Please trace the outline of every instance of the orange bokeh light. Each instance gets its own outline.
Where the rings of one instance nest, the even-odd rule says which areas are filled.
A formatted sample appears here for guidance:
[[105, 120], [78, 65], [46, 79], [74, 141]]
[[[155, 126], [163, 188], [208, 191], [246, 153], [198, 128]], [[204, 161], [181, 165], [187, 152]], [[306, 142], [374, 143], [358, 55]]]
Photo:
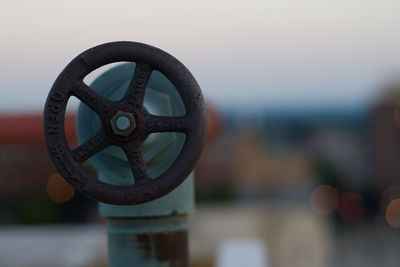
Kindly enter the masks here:
[[363, 198], [360, 194], [353, 192], [345, 192], [340, 196], [337, 207], [337, 212], [342, 219], [348, 221], [356, 219], [362, 216], [364, 212], [364, 202]]
[[47, 182], [46, 187], [46, 191], [48, 195], [54, 202], [59, 203], [63, 203], [68, 201], [74, 196], [75, 192], [74, 188], [70, 185], [63, 179], [59, 173], [56, 173], [51, 176]]
[[313, 191], [310, 199], [310, 203], [313, 210], [314, 211], [319, 214], [328, 214], [334, 211], [336, 208], [339, 197], [338, 191], [334, 188], [334, 187], [326, 185], [320, 185]]
[[394, 228], [400, 228], [400, 199], [394, 199], [388, 206], [386, 210], [386, 219], [389, 224]]

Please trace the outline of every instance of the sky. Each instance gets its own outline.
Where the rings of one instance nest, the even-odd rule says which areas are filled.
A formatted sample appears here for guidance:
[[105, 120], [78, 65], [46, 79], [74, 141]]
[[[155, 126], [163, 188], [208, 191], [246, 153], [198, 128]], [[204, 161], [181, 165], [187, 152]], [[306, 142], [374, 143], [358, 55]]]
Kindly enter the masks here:
[[10, 1], [0, 0], [0, 91], [0, 112], [41, 110], [51, 86], [60, 72], [76, 55], [93, 46], [106, 42], [124, 40], [143, 42], [160, 48], [172, 54], [188, 67], [199, 83], [206, 98], [222, 109], [276, 109], [361, 107], [377, 100], [382, 85], [400, 76], [400, 0], [305, 0], [187, 1], [170, 0], [166, 1], [101, 1], [38, 1]]

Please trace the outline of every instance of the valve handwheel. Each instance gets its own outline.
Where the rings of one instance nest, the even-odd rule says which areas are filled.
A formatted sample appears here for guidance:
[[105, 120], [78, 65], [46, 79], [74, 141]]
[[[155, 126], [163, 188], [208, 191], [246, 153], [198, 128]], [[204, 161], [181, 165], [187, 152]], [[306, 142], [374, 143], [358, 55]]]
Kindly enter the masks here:
[[[192, 170], [199, 157], [205, 142], [207, 131], [207, 119], [204, 101], [200, 88], [195, 79], [185, 66], [172, 56], [162, 50], [145, 44], [133, 42], [114, 42], [97, 46], [84, 52], [71, 61], [58, 77], [52, 87], [48, 95], [44, 111], [44, 132], [48, 151], [55, 165], [63, 177], [80, 192], [92, 198], [102, 202], [121, 205], [138, 204], [150, 201], [165, 195], [182, 183]], [[113, 144], [122, 148], [126, 155], [134, 177], [134, 184], [129, 186], [119, 186], [105, 183], [84, 173], [82, 169], [82, 163], [98, 152]], [[152, 178], [148, 174], [141, 146], [148, 135], [155, 132], [181, 132], [186, 135], [185, 142], [181, 151], [177, 158], [167, 170], [158, 177]], [[92, 71], [107, 64], [115, 62], [135, 62], [136, 66], [133, 76], [124, 97], [118, 101], [111, 101], [97, 93], [82, 81]], [[153, 70], [157, 70], [166, 76], [176, 88], [186, 109], [185, 115], [179, 117], [157, 116], [148, 113], [143, 105], [146, 86]], [[101, 120], [101, 126], [97, 133], [75, 149], [70, 149], [67, 142], [64, 129], [64, 118], [68, 100], [71, 96], [75, 96], [97, 113]]]

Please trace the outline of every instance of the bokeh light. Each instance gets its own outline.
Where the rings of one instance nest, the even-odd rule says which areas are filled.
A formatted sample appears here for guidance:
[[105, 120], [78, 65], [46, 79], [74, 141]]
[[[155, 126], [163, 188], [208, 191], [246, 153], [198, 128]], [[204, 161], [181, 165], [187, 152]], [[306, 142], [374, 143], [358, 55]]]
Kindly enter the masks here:
[[51, 176], [47, 182], [46, 187], [46, 191], [48, 195], [54, 202], [59, 203], [63, 203], [68, 201], [74, 196], [75, 192], [74, 188], [65, 181], [58, 172]]
[[312, 206], [313, 211], [319, 214], [328, 214], [334, 211], [336, 208], [339, 197], [338, 191], [333, 187], [332, 186], [324, 185], [319, 185], [312, 193], [310, 200], [311, 208]]
[[393, 227], [396, 228], [400, 228], [400, 199], [398, 198], [391, 201], [386, 210], [386, 219], [389, 224]]
[[364, 202], [363, 198], [360, 194], [353, 192], [345, 192], [340, 196], [337, 207], [337, 212], [342, 219], [346, 221], [350, 221], [358, 218], [362, 216], [364, 211]]

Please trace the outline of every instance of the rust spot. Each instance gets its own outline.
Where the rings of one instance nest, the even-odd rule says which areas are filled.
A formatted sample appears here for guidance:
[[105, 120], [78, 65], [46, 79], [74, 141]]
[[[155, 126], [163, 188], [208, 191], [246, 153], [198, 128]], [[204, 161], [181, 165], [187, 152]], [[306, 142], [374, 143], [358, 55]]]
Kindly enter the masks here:
[[141, 246], [140, 248], [145, 252], [146, 257], [151, 257], [151, 235], [145, 234], [139, 234], [141, 235], [137, 235], [137, 239]]
[[137, 235], [137, 239], [146, 255], [146, 256], [150, 257], [155, 254], [156, 259], [161, 263], [168, 263], [169, 266], [174, 267], [185, 267], [189, 266], [188, 255], [188, 235], [186, 230], [182, 230], [180, 231], [163, 232], [157, 233], [143, 234]]

